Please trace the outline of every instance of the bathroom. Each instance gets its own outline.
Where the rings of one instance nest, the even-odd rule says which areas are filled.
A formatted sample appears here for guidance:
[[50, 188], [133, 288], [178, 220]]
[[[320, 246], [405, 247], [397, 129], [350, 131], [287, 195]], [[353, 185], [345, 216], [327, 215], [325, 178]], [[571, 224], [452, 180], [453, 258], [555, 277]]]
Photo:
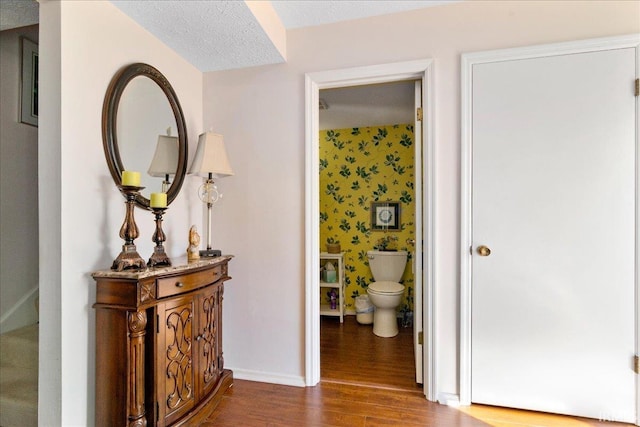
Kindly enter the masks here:
[[[357, 334], [367, 333], [374, 337], [373, 328], [365, 316], [355, 316], [357, 310], [362, 310], [362, 300], [356, 305], [356, 298], [367, 294], [367, 286], [374, 281], [369, 265], [368, 250], [407, 252], [407, 260], [400, 283], [405, 287], [395, 312], [400, 333], [397, 337], [372, 339], [374, 343], [388, 340], [380, 346], [392, 346], [400, 339], [412, 340], [414, 300], [414, 275], [412, 267], [413, 243], [415, 236], [415, 146], [414, 129], [415, 109], [413, 80], [383, 84], [324, 90], [320, 91], [320, 133], [319, 138], [320, 178], [320, 251], [327, 251], [327, 244], [338, 243], [344, 256], [344, 296], [345, 328], [358, 327]], [[388, 203], [392, 217], [391, 224], [381, 226], [372, 215], [376, 205], [386, 207]], [[409, 364], [415, 365], [413, 347], [405, 354]], [[338, 319], [323, 319], [323, 329], [334, 322], [339, 324]], [[320, 297], [321, 303], [325, 303], [328, 297], [324, 288]], [[356, 322], [356, 318], [365, 319], [365, 323]], [[349, 351], [353, 353], [358, 350], [354, 348]]]

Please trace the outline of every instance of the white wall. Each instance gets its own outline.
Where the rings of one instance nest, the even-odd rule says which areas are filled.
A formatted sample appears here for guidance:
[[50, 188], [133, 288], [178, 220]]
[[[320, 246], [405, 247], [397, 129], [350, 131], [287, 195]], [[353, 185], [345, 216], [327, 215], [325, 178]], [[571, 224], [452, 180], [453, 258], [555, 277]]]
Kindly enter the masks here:
[[[41, 317], [39, 417], [42, 425], [84, 426], [93, 424], [94, 400], [94, 285], [90, 272], [109, 267], [123, 244], [117, 235], [125, 213], [122, 199], [110, 178], [102, 150], [100, 119], [103, 97], [109, 81], [119, 67], [135, 61], [147, 62], [161, 70], [174, 85], [186, 117], [192, 156], [199, 131], [211, 127], [223, 134], [236, 175], [218, 182], [226, 197], [214, 208], [214, 246], [237, 255], [229, 267], [233, 279], [225, 291], [225, 359], [228, 366], [283, 382], [302, 381], [304, 374], [304, 72], [431, 57], [436, 58], [438, 217], [437, 288], [440, 391], [457, 392], [459, 157], [459, 54], [464, 52], [639, 32], [639, 2], [468, 2], [352, 22], [290, 31], [287, 64], [207, 74], [203, 90], [202, 74], [107, 2], [59, 2], [40, 0], [41, 107], [39, 146], [40, 266]], [[189, 224], [202, 224], [201, 205], [195, 194], [198, 183], [189, 178], [165, 219], [170, 257], [184, 252]], [[152, 217], [137, 209], [136, 218], [142, 237], [136, 241], [140, 254], [151, 254]]]
[[640, 3], [623, 1], [594, 2], [566, 1], [551, 2], [529, 1], [470, 1], [405, 13], [288, 31], [287, 64], [204, 74], [204, 124], [225, 136], [228, 154], [236, 175], [219, 182], [225, 194], [224, 202], [216, 206], [214, 228], [217, 246], [237, 256], [230, 268], [233, 278], [225, 293], [225, 360], [239, 375], [289, 383], [301, 383], [304, 376], [304, 118], [304, 74], [309, 72], [428, 58], [435, 58], [436, 94], [436, 226], [437, 232], [436, 263], [438, 392], [458, 393], [460, 155], [460, 54], [468, 52], [548, 43], [640, 32]]
[[[133, 62], [145, 62], [159, 69], [171, 83], [181, 103], [188, 131], [190, 158], [194, 154], [198, 133], [202, 131], [202, 74], [107, 1], [80, 1], [66, 2], [42, 1], [40, 13], [41, 27], [41, 91], [43, 100], [40, 119], [40, 228], [41, 246], [40, 269], [41, 307], [39, 416], [41, 425], [86, 426], [94, 424], [95, 350], [95, 319], [92, 305], [95, 301], [95, 287], [91, 271], [109, 268], [121, 249], [122, 240], [117, 236], [124, 217], [124, 202], [109, 173], [102, 146], [101, 127], [102, 104], [108, 84], [118, 69]], [[202, 223], [202, 204], [197, 197], [198, 179], [186, 178], [183, 190], [170, 207], [162, 226], [169, 237], [165, 245], [170, 257], [182, 256], [188, 245], [189, 225]], [[135, 216], [141, 235], [135, 242], [142, 257], [148, 259], [154, 248], [151, 239], [154, 229], [152, 213], [136, 209]]]
[[38, 195], [37, 191], [38, 139], [38, 128], [20, 122], [21, 72], [21, 36], [38, 43], [38, 26], [30, 26], [0, 32], [0, 228], [2, 236], [0, 242], [0, 333], [37, 322], [37, 314], [33, 299], [37, 296], [38, 278]]

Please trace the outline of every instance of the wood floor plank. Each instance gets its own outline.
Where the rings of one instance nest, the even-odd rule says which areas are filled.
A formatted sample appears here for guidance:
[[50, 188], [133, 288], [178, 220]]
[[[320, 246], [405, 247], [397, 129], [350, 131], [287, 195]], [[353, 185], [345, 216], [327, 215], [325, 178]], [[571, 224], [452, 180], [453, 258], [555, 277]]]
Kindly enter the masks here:
[[317, 386], [304, 388], [245, 381], [236, 379], [232, 388], [226, 392], [216, 410], [202, 426], [242, 426], [246, 427], [279, 426], [307, 426], [366, 427], [395, 425], [406, 427], [420, 426], [467, 427], [493, 426], [516, 427], [609, 427], [628, 426], [627, 424], [602, 422], [595, 420], [534, 412], [474, 405], [470, 407], [454, 408], [427, 401], [418, 394], [359, 386], [321, 383]]
[[[224, 396], [216, 410], [202, 426], [222, 426], [233, 425], [250, 427], [257, 426], [311, 426], [362, 427], [374, 425], [434, 425], [454, 425], [449, 422], [459, 422], [461, 417], [468, 417], [467, 422], [459, 425], [474, 427], [487, 425], [452, 408], [427, 401], [418, 394], [362, 387], [331, 384], [321, 384], [315, 387], [302, 388], [287, 386], [268, 385], [247, 381], [235, 380], [234, 385]], [[385, 402], [384, 396], [389, 397]], [[401, 402], [397, 406], [394, 402]]]
[[620, 427], [630, 424], [604, 422], [596, 420], [478, 405], [456, 408], [426, 401], [421, 385], [416, 384], [413, 357], [413, 340], [410, 328], [400, 328], [399, 336], [392, 338], [381, 338], [374, 336], [370, 325], [358, 325], [353, 316], [346, 316], [343, 325], [335, 318], [321, 319], [321, 381], [316, 387], [296, 387], [240, 380], [236, 379], [233, 386], [226, 392], [217, 408], [201, 426], [206, 427], [377, 427], [393, 426], [416, 427]]
[[415, 371], [412, 328], [399, 328], [399, 333], [396, 337], [388, 338], [377, 337], [373, 334], [372, 325], [362, 325], [357, 322], [355, 316], [346, 316], [343, 324], [335, 317], [321, 317], [320, 343], [321, 377], [323, 381], [334, 381], [346, 384], [359, 384], [409, 390], [421, 391], [422, 387], [415, 382]]

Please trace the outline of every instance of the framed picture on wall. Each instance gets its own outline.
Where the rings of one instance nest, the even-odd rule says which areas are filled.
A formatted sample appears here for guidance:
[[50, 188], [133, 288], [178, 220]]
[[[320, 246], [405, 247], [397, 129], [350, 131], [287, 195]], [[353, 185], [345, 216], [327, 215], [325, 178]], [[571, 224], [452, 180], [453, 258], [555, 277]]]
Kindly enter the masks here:
[[38, 57], [38, 44], [28, 39], [21, 37], [22, 51], [21, 90], [21, 108], [20, 121], [29, 125], [38, 126]]
[[400, 202], [371, 202], [371, 231], [400, 230]]

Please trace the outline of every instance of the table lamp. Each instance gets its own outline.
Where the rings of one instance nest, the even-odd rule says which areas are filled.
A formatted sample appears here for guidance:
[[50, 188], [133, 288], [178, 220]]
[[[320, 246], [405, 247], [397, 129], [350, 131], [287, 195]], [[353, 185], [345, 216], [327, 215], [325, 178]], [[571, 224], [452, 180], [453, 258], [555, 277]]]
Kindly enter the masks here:
[[212, 249], [211, 246], [211, 217], [212, 207], [222, 196], [217, 190], [214, 182], [214, 178], [221, 178], [227, 176], [234, 175], [227, 157], [222, 135], [210, 132], [199, 135], [198, 145], [195, 156], [190, 168], [189, 174], [195, 174], [206, 177], [206, 180], [199, 189], [199, 197], [207, 206], [207, 225], [206, 229], [207, 249], [200, 251], [200, 256], [207, 257], [221, 256], [221, 251]]
[[162, 192], [166, 193], [170, 187], [169, 175], [175, 175], [178, 165], [178, 157], [179, 153], [178, 144], [178, 138], [170, 135], [170, 127], [167, 131], [167, 135], [159, 135], [158, 138], [155, 152], [151, 163], [147, 172], [150, 176], [157, 177], [163, 177]]

